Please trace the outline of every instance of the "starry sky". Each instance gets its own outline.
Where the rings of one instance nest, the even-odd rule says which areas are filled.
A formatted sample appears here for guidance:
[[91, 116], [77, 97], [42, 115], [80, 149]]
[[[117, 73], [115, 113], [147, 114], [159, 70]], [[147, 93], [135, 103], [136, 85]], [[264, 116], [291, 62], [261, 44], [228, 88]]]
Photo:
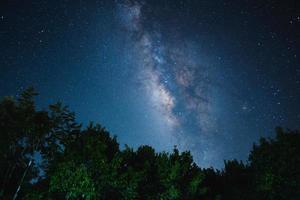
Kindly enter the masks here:
[[40, 94], [36, 101], [40, 108], [46, 108], [49, 103], [61, 101], [68, 105], [77, 115], [77, 120], [86, 124], [90, 121], [100, 122], [113, 134], [117, 136], [121, 145], [127, 144], [135, 148], [141, 145], [150, 145], [159, 151], [171, 151], [175, 145], [181, 150], [190, 150], [196, 162], [202, 167], [211, 167], [222, 168], [224, 159], [236, 159], [246, 160], [253, 143], [261, 137], [273, 137], [275, 126], [293, 129], [300, 129], [300, 3], [296, 0], [292, 1], [208, 0], [88, 0], [73, 0], [47, 1], [1, 0], [0, 7], [0, 95], [16, 95], [29, 86], [34, 86]]

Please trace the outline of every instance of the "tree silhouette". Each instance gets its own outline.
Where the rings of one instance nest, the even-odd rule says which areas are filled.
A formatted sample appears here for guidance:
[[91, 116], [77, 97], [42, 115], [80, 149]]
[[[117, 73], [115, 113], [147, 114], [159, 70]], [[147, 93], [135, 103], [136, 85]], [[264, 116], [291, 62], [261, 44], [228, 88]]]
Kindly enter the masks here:
[[253, 145], [247, 164], [236, 160], [225, 161], [223, 170], [219, 171], [212, 168], [202, 169], [195, 164], [190, 152], [180, 152], [175, 146], [172, 152], [156, 152], [154, 148], [146, 145], [140, 147], [135, 150], [126, 145], [124, 149], [120, 149], [119, 144], [116, 137], [112, 137], [108, 131], [100, 125], [91, 123], [85, 128], [75, 120], [75, 114], [60, 103], [53, 104], [46, 110], [37, 110], [33, 98], [38, 94], [30, 87], [22, 93], [18, 99], [6, 97], [0, 101], [0, 165], [1, 185], [0, 199], [89, 199], [107, 199], [111, 200], [120, 199], [130, 200], [134, 199], [167, 200], [231, 199], [292, 200], [300, 199], [300, 132], [277, 128], [277, 136], [273, 139], [262, 138], [258, 144]]
[[292, 130], [284, 131], [281, 127], [276, 129], [277, 134], [275, 139], [269, 139], [261, 138], [259, 145], [254, 145], [249, 157], [249, 161], [251, 162], [251, 168], [253, 169], [255, 178], [255, 188], [259, 196], [263, 197], [265, 199], [299, 199], [300, 195], [300, 154], [299, 156], [300, 148], [300, 135], [299, 131], [290, 131]]

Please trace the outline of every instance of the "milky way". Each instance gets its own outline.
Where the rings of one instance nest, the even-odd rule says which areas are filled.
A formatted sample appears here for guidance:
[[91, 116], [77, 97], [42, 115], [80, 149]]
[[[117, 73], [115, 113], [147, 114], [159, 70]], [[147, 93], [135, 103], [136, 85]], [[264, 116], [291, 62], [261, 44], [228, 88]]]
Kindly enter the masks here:
[[[201, 160], [197, 161], [203, 163], [211, 163], [210, 156], [214, 150], [210, 148], [213, 142], [212, 137], [215, 133], [217, 128], [212, 111], [213, 107], [210, 94], [211, 87], [209, 77], [209, 71], [206, 66], [201, 66], [201, 61], [198, 57], [197, 53], [190, 41], [184, 41], [180, 43], [173, 44], [163, 41], [163, 37], [159, 31], [154, 29], [150, 32], [145, 30], [142, 21], [144, 17], [142, 12], [143, 4], [134, 2], [119, 2], [117, 5], [117, 13], [120, 24], [125, 29], [133, 44], [135, 56], [132, 57], [137, 61], [137, 81], [141, 82], [141, 86], [145, 94], [153, 107], [159, 114], [157, 117], [170, 127], [170, 131], [164, 134], [169, 134], [176, 139], [169, 142], [175, 141], [174, 145], [178, 146], [182, 150], [190, 150], [197, 155], [201, 154]], [[197, 134], [189, 134], [190, 130], [184, 129], [192, 123], [198, 128], [193, 131]]]

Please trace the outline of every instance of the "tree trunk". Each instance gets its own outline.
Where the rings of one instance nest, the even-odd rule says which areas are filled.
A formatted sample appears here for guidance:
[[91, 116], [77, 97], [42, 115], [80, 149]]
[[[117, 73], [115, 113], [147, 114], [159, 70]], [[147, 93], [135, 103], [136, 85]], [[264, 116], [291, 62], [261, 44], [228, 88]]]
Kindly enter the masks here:
[[16, 199], [18, 195], [18, 193], [21, 188], [21, 186], [28, 171], [31, 166], [32, 162], [32, 160], [30, 160], [27, 166], [27, 167], [24, 172], [20, 182], [16, 191], [13, 197], [13, 200], [17, 200]]

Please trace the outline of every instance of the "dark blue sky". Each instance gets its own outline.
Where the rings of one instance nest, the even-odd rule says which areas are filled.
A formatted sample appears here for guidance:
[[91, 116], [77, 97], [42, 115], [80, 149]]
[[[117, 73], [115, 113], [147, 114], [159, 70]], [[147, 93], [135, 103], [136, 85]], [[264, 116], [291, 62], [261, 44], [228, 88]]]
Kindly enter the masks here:
[[169, 0], [137, 1], [131, 0], [91, 1], [37, 1], [5, 0], [0, 2], [0, 95], [15, 95], [28, 86], [34, 86], [40, 94], [36, 101], [41, 108], [46, 108], [47, 104], [62, 101], [76, 112], [78, 121], [86, 123], [90, 121], [100, 122], [113, 134], [117, 135], [122, 145], [126, 143], [134, 147], [144, 144], [152, 145], [159, 151], [170, 151], [175, 144], [182, 150], [190, 149], [197, 163], [204, 167], [222, 167], [224, 159], [247, 159], [247, 155], [253, 144], [261, 136], [272, 137], [276, 126], [294, 129], [300, 128], [300, 41], [300, 7], [297, 1], [238, 1], [210, 1], [189, 0], [183, 1]]

